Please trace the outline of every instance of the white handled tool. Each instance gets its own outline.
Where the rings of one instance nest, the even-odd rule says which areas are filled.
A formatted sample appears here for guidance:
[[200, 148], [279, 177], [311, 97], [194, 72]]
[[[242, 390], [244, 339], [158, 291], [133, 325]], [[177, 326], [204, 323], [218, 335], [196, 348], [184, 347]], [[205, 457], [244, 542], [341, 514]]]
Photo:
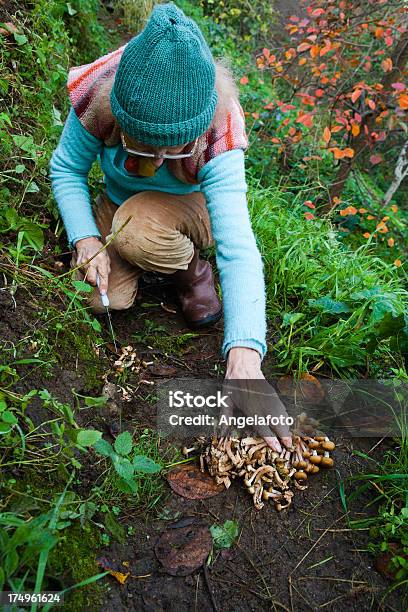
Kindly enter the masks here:
[[[105, 307], [106, 313], [108, 317], [111, 334], [115, 350], [117, 353], [117, 346], [114, 332], [113, 328], [110, 314], [109, 310], [110, 302], [108, 296], [106, 292], [102, 293], [100, 293], [102, 305]], [[99, 289], [100, 283], [100, 279], [99, 274], [96, 275], [96, 280], [97, 286]]]

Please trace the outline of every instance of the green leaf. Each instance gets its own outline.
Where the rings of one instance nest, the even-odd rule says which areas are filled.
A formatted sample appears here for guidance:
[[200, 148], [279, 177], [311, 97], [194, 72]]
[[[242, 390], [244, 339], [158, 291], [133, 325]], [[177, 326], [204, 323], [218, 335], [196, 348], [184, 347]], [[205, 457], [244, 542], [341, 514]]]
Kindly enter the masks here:
[[127, 455], [131, 452], [133, 443], [131, 434], [127, 431], [120, 434], [116, 439], [114, 444], [114, 448], [117, 453], [121, 455]]
[[104, 523], [106, 528], [118, 542], [124, 544], [126, 535], [123, 526], [118, 523], [114, 517], [113, 513], [110, 512], [106, 514]]
[[32, 136], [28, 136], [17, 134], [19, 135], [13, 135], [13, 140], [16, 145], [21, 149], [31, 155], [36, 155], [36, 146], [34, 143]]
[[11, 425], [18, 423], [18, 419], [16, 417], [13, 413], [9, 411], [6, 411], [2, 413], [1, 417], [3, 421], [4, 422]]
[[161, 472], [162, 466], [151, 459], [143, 455], [135, 455], [133, 459], [133, 465], [136, 471], [138, 472], [151, 474]]
[[288, 326], [293, 325], [305, 316], [304, 315], [303, 313], [297, 312], [299, 313], [284, 313], [283, 316], [282, 326]]
[[105, 406], [108, 400], [109, 399], [105, 396], [95, 397], [97, 398], [89, 397], [88, 396], [84, 398], [85, 405], [88, 407], [100, 407]]
[[98, 320], [94, 318], [93, 320], [92, 318], [91, 327], [97, 332], [101, 332], [102, 330], [102, 328]]
[[15, 166], [14, 171], [15, 173], [19, 174], [23, 173], [26, 169], [26, 166], [23, 164], [19, 164]]
[[26, 193], [37, 193], [40, 191], [39, 187], [35, 181], [31, 181], [26, 190]]
[[90, 293], [93, 291], [93, 287], [89, 284], [84, 281], [78, 280], [73, 280], [71, 283], [75, 288], [78, 292]]
[[77, 439], [77, 443], [81, 446], [93, 446], [97, 441], [101, 439], [102, 435], [102, 432], [95, 430], [82, 430], [78, 432]]
[[237, 538], [239, 534], [239, 526], [236, 521], [226, 520], [223, 525], [213, 525], [209, 528], [213, 538], [214, 549], [230, 548], [233, 545]]
[[14, 32], [13, 36], [18, 45], [23, 45], [27, 43], [28, 42], [28, 38], [24, 35]]
[[69, 2], [67, 4], [66, 2], [67, 10], [69, 15], [72, 16], [76, 14], [77, 14], [77, 10], [74, 9]]
[[112, 458], [115, 469], [118, 475], [126, 480], [128, 480], [132, 478], [134, 474], [134, 468], [128, 458], [122, 457], [118, 455], [114, 455]]
[[0, 592], [3, 591], [4, 584], [5, 580], [5, 574], [4, 570], [0, 565]]
[[94, 450], [99, 454], [106, 457], [113, 457], [115, 454], [112, 447], [110, 443], [102, 438], [100, 438], [93, 446]]
[[333, 314], [337, 314], [350, 312], [350, 308], [343, 302], [336, 301], [328, 296], [323, 296], [317, 299], [309, 299], [308, 304], [312, 307], [314, 307], [323, 312]]
[[4, 562], [4, 570], [7, 577], [8, 577], [12, 576], [17, 569], [19, 564], [19, 558], [17, 553], [15, 549], [10, 549], [7, 553]]
[[137, 494], [138, 490], [138, 485], [133, 479], [125, 480], [121, 478], [117, 482], [117, 486], [120, 491], [126, 494], [135, 495]]
[[40, 251], [43, 249], [44, 243], [44, 235], [42, 230], [39, 225], [33, 222], [26, 220], [19, 224], [20, 229], [24, 231], [24, 238], [35, 250]]
[[11, 427], [5, 423], [1, 423], [0, 421], [0, 434], [5, 434], [10, 432], [11, 431]]

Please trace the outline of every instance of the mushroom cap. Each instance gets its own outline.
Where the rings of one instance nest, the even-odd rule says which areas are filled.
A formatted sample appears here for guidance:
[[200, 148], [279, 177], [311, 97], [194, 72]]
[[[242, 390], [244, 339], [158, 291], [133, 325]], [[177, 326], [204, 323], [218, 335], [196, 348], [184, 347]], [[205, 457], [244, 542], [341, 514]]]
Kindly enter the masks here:
[[317, 454], [318, 455], [312, 455], [309, 459], [310, 462], [315, 465], [320, 464], [322, 460], [322, 456]]
[[329, 457], [322, 457], [321, 460], [321, 466], [324, 467], [329, 468], [333, 467], [334, 463], [333, 459]]
[[334, 442], [330, 441], [326, 441], [322, 443], [322, 448], [327, 451], [332, 451], [335, 449], [335, 445]]
[[307, 474], [303, 471], [297, 471], [294, 476], [296, 480], [306, 480], [307, 478]]
[[308, 443], [309, 448], [312, 449], [316, 449], [320, 447], [320, 442], [317, 441], [312, 439]]

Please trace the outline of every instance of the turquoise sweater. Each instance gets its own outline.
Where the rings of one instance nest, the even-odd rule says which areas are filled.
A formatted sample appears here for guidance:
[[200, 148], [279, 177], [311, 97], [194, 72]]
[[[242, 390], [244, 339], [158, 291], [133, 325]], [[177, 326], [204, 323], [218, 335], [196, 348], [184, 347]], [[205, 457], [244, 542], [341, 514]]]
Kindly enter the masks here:
[[240, 148], [215, 156], [198, 173], [199, 185], [191, 185], [183, 183], [168, 171], [165, 161], [153, 177], [136, 177], [128, 174], [123, 165], [126, 155], [121, 145], [106, 147], [103, 142], [87, 132], [71, 109], [59, 143], [51, 159], [51, 176], [53, 192], [71, 245], [80, 239], [90, 236], [100, 236], [92, 212], [87, 179], [92, 163], [98, 158], [104, 174], [107, 194], [114, 203], [119, 205], [134, 194], [146, 190], [156, 190], [169, 193], [184, 194], [199, 190], [205, 195], [216, 249], [216, 262], [219, 273], [223, 299], [224, 319], [224, 338], [222, 354], [225, 359], [231, 347], [247, 347], [257, 349], [263, 359], [266, 349], [265, 289], [262, 261], [251, 226], [246, 199], [247, 187], [245, 177], [244, 152]]

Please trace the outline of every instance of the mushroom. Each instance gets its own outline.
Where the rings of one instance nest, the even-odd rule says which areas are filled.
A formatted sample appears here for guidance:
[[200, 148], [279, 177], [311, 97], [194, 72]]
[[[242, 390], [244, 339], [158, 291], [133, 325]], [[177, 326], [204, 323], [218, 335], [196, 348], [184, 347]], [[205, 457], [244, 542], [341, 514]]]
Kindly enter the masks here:
[[196, 450], [197, 450], [195, 446], [194, 446], [190, 448], [186, 448], [188, 447], [184, 446], [181, 451], [183, 455], [188, 456], [190, 453], [195, 451]]
[[310, 458], [310, 462], [316, 465], [321, 463], [322, 458], [314, 449]]
[[330, 441], [329, 438], [326, 437], [323, 443], [322, 444], [322, 448], [326, 451], [332, 451], [335, 449], [335, 445], [334, 442]]
[[302, 470], [298, 470], [300, 471], [295, 472], [294, 476], [296, 480], [306, 480], [307, 478], [307, 474]]
[[324, 455], [321, 460], [321, 466], [327, 468], [332, 468], [334, 464], [334, 462], [332, 458], [331, 459], [328, 452], [325, 452]]

